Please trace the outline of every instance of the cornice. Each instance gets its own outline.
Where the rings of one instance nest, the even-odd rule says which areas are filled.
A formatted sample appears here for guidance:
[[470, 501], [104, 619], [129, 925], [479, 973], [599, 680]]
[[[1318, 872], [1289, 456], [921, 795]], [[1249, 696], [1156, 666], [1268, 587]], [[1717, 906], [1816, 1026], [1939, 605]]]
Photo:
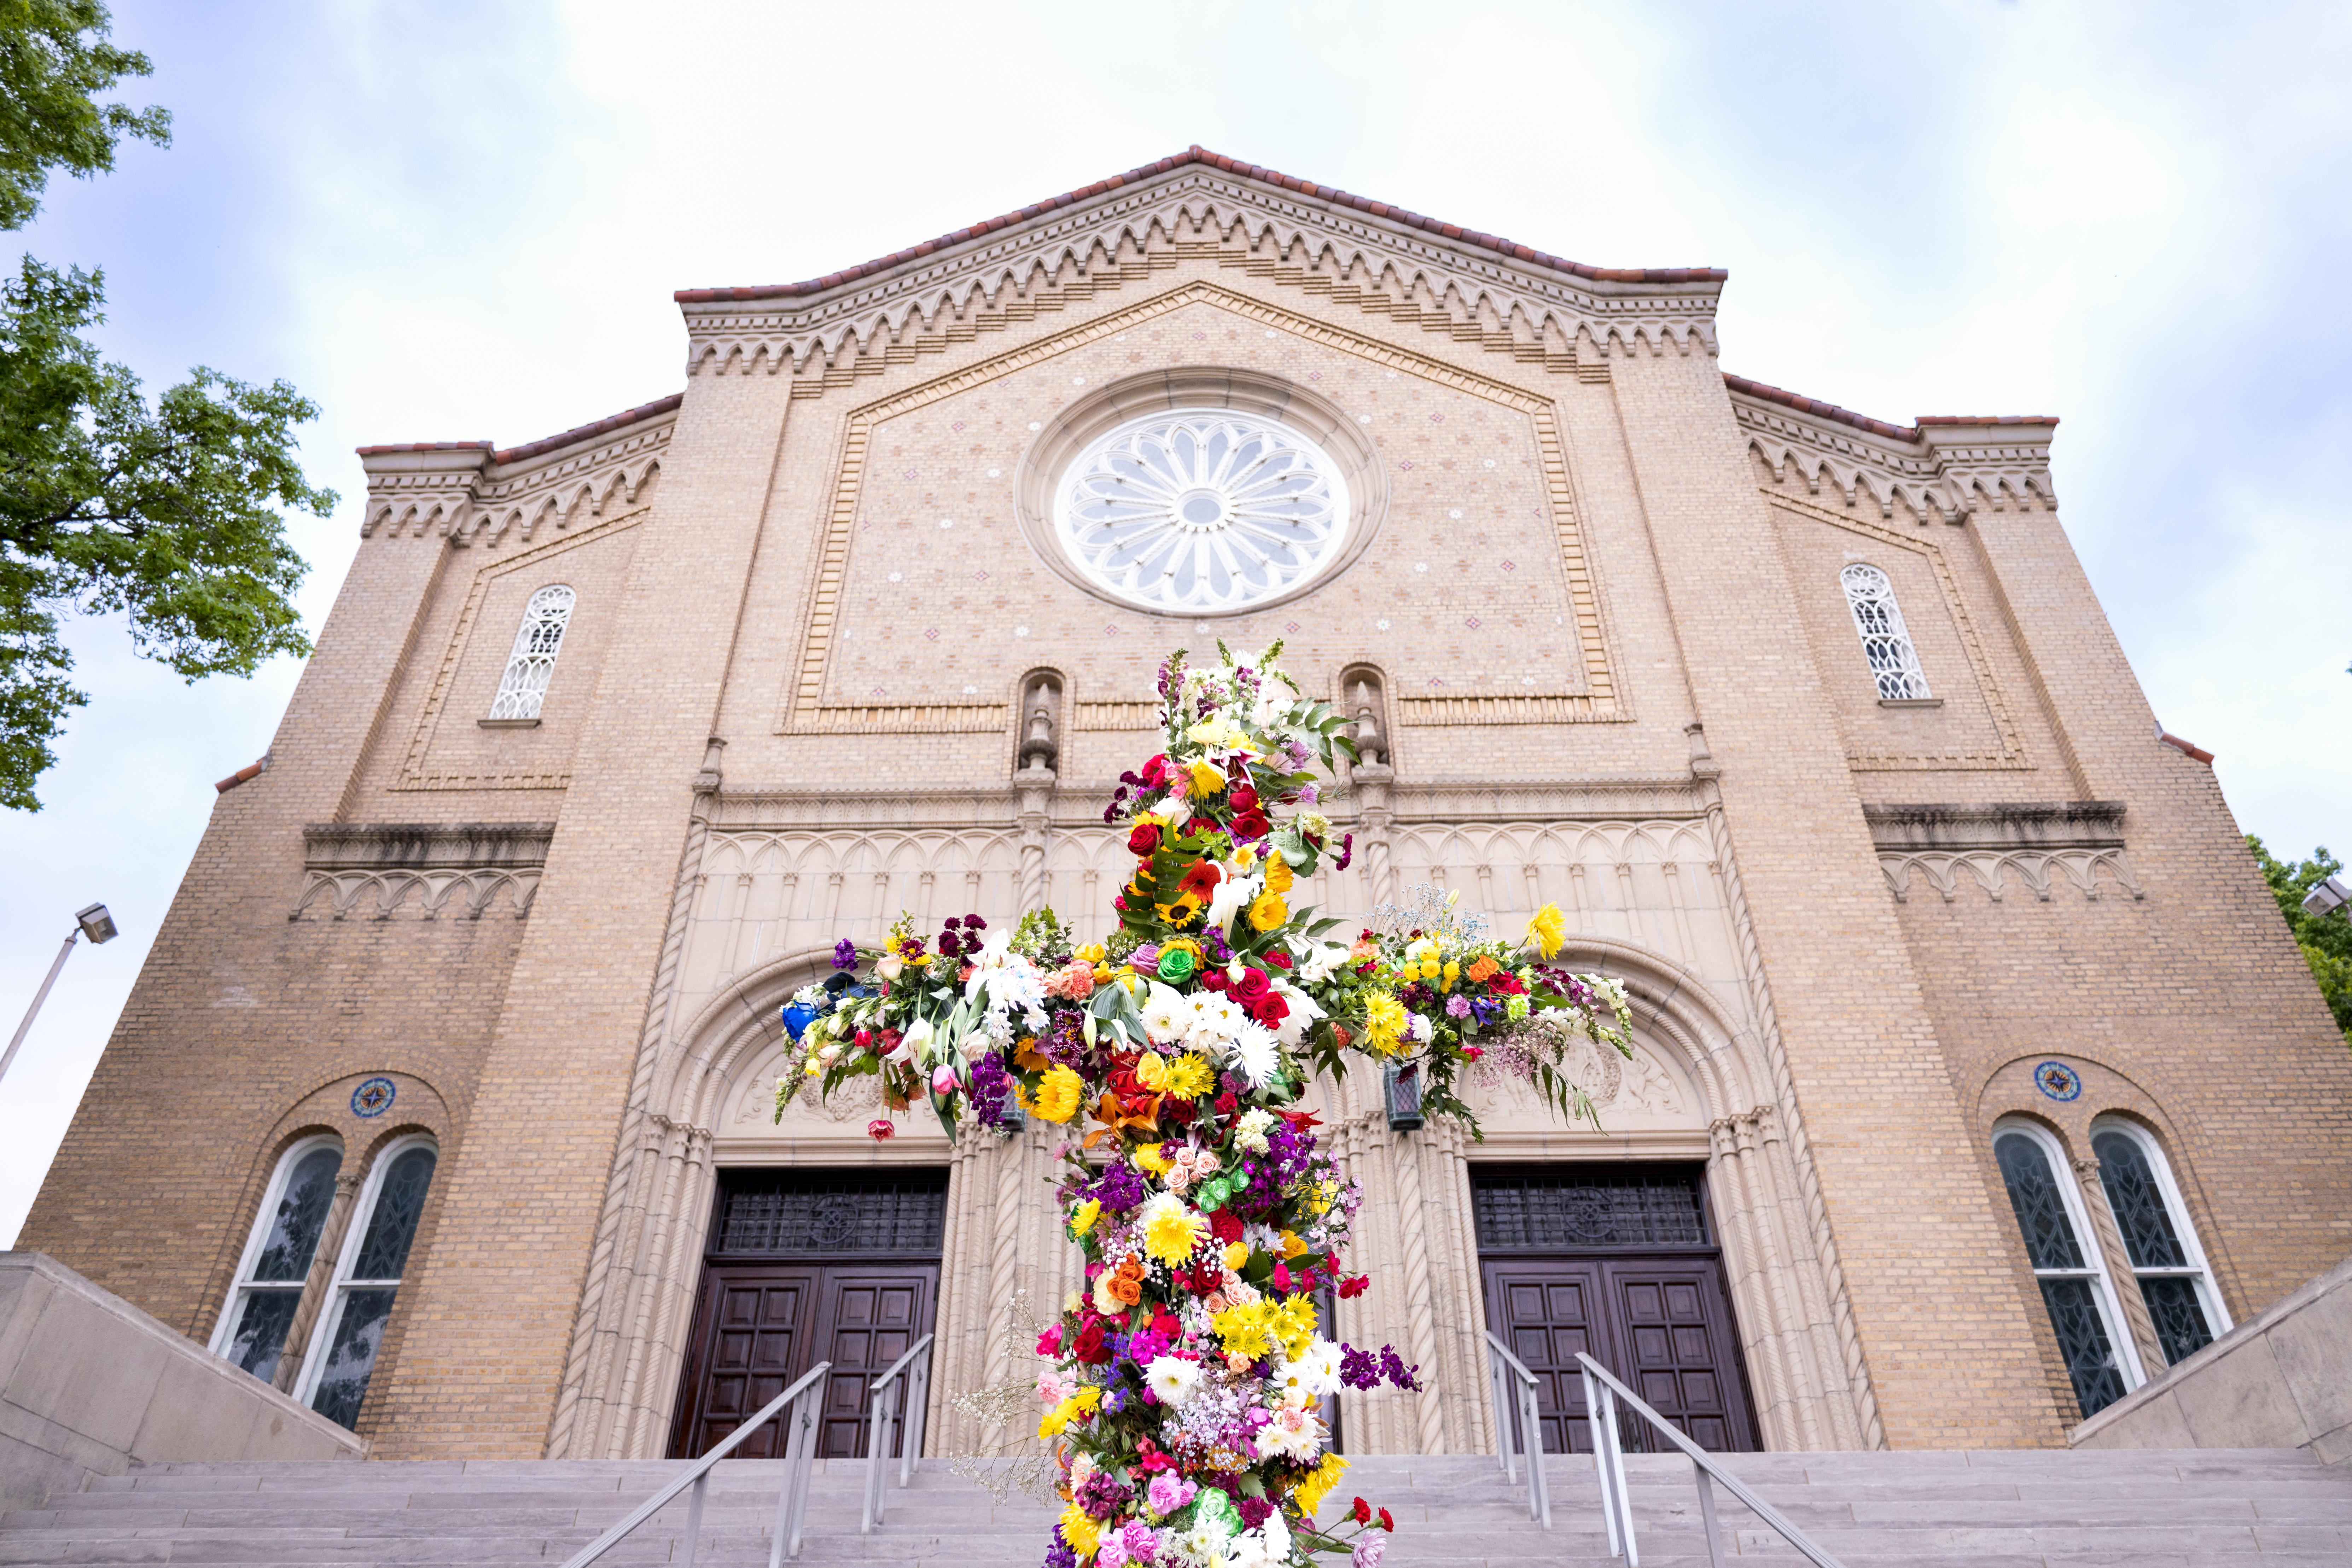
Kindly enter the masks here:
[[2057, 508], [2048, 454], [2056, 419], [2039, 416], [1926, 416], [1915, 426], [1896, 426], [1727, 374], [1725, 380], [1738, 426], [1777, 486], [1800, 479], [1816, 497], [1826, 482], [1849, 509], [1874, 501], [1883, 520], [1893, 520], [1897, 499], [1918, 519], [1960, 524], [1979, 509], [1996, 510]]
[[522, 447], [495, 451], [488, 443], [435, 443], [359, 448], [368, 478], [368, 501], [361, 531], [363, 537], [443, 537], [460, 546], [479, 542], [499, 544], [513, 529], [528, 542], [544, 523], [563, 529], [641, 502], [670, 439], [683, 396], [681, 393]]
[[951, 342], [1126, 281], [1191, 253], [1269, 271], [1288, 263], [1331, 287], [1350, 287], [1365, 308], [1409, 316], [1438, 330], [1494, 331], [1535, 348], [1554, 341], [1559, 358], [1633, 352], [1716, 350], [1714, 314], [1724, 273], [1699, 268], [1614, 271], [1547, 265], [1539, 252], [1456, 238], [1454, 226], [1430, 226], [1318, 187], [1287, 188], [1202, 161], [1149, 167], [1078, 202], [1028, 210], [1017, 223], [975, 229], [826, 279], [768, 289], [694, 289], [677, 295], [689, 336], [689, 374], [713, 368], [837, 377]]

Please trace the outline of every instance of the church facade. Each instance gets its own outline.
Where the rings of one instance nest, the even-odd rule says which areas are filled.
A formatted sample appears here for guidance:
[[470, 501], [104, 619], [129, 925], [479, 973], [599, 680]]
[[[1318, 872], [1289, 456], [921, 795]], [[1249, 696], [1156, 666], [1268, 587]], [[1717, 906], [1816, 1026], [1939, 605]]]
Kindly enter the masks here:
[[[995, 1436], [951, 1397], [1024, 1373], [1017, 1325], [1076, 1279], [1046, 1184], [1062, 1129], [941, 1130], [870, 1101], [772, 1108], [783, 1001], [824, 973], [836, 938], [1048, 905], [1098, 939], [1127, 864], [1101, 811], [1152, 745], [1155, 668], [1171, 649], [1286, 644], [1285, 665], [1350, 717], [1362, 750], [1329, 808], [1357, 851], [1298, 896], [1355, 925], [1435, 885], [1511, 935], [1547, 901], [1568, 915], [1567, 963], [1622, 979], [1635, 1004], [1634, 1053], [1583, 1064], [1599, 1131], [1493, 1093], [1481, 1142], [1410, 1116], [1362, 1074], [1320, 1090], [1319, 1111], [1368, 1194], [1354, 1260], [1376, 1289], [1334, 1306], [1339, 1333], [1422, 1365], [1425, 1391], [1340, 1405], [1343, 1450], [1465, 1453], [1493, 1445], [1490, 1332], [1542, 1378], [1548, 1447], [1585, 1447], [1572, 1355], [1588, 1349], [1715, 1447], [2054, 1446], [2069, 1426], [2352, 1252], [2352, 1066], [2200, 752], [2158, 729], [2059, 522], [2046, 417], [1874, 420], [1726, 373], [1714, 324], [1722, 271], [1599, 269], [1197, 150], [807, 284], [683, 291], [686, 390], [545, 441], [369, 447], [363, 541], [262, 771], [224, 793], [22, 1238], [403, 1457], [645, 1457], [697, 1452], [805, 1367], [835, 1365], [826, 1453], [856, 1453], [866, 1377], [934, 1332], [932, 1451], [961, 1452]], [[1309, 478], [1309, 500], [1276, 514], [1250, 489], [1267, 463]]]

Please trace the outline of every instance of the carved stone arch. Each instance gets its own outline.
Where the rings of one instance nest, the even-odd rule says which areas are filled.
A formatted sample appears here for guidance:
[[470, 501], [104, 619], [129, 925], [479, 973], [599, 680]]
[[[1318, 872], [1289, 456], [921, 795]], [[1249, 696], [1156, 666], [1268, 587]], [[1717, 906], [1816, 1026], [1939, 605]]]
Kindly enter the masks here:
[[632, 506], [649, 504], [657, 487], [663, 467], [657, 458], [646, 463], [631, 485], [627, 499]]

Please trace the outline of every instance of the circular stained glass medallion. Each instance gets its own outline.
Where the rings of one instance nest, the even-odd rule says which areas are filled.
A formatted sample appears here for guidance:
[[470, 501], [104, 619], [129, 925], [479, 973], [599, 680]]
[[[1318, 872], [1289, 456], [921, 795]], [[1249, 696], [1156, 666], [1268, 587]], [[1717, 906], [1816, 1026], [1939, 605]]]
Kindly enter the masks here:
[[396, 1096], [396, 1086], [389, 1078], [374, 1077], [364, 1080], [354, 1089], [350, 1105], [354, 1115], [365, 1119], [371, 1119], [383, 1114], [393, 1104]]
[[1343, 555], [1351, 521], [1348, 484], [1336, 462], [1301, 432], [1268, 418], [1223, 408], [1163, 411], [1122, 424], [1087, 446], [1066, 471], [1055, 500], [1058, 542], [1080, 572], [1108, 595], [1144, 609], [1171, 614], [1220, 615], [1287, 595], [1326, 573]]
[[2058, 1101], [2072, 1101], [2079, 1097], [2083, 1085], [2078, 1074], [2065, 1064], [2053, 1060], [2048, 1060], [2037, 1065], [2033, 1074], [2035, 1084], [2046, 1097]]

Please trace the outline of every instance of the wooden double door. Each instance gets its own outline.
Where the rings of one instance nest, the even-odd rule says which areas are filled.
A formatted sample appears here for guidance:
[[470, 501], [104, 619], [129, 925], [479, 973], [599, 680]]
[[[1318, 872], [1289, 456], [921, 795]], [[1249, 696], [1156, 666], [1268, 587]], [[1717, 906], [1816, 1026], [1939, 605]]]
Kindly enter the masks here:
[[[1577, 1354], [1589, 1353], [1699, 1446], [1713, 1451], [1748, 1451], [1759, 1447], [1718, 1248], [1711, 1245], [1697, 1172], [1614, 1173], [1580, 1183], [1570, 1168], [1552, 1168], [1532, 1182], [1526, 1173], [1506, 1172], [1473, 1179], [1480, 1222], [1482, 1276], [1489, 1327], [1538, 1378], [1538, 1414], [1546, 1452], [1589, 1452], [1593, 1447]], [[1667, 1447], [1639, 1416], [1621, 1416], [1620, 1440], [1629, 1451], [1654, 1451]]]
[[[935, 1226], [915, 1224], [820, 1227], [820, 1233], [744, 1224], [744, 1211], [761, 1209], [739, 1185], [722, 1188], [688, 1349], [670, 1451], [673, 1458], [698, 1458], [821, 1362], [831, 1363], [821, 1402], [816, 1454], [827, 1458], [866, 1457], [870, 1384], [933, 1328], [940, 1272]], [[734, 1451], [736, 1458], [781, 1458], [783, 1423], [772, 1420]], [[786, 1194], [819, 1211], [841, 1212], [840, 1194], [820, 1189]], [[932, 1194], [927, 1183], [907, 1193], [884, 1200], [884, 1208], [924, 1207]], [[774, 1252], [746, 1252], [746, 1243], [784, 1244]], [[908, 1380], [900, 1379], [896, 1396], [902, 1411]], [[857, 1194], [865, 1210], [875, 1208], [871, 1193]], [[833, 1255], [810, 1256], [812, 1242]], [[943, 1212], [944, 1182], [935, 1194]]]

